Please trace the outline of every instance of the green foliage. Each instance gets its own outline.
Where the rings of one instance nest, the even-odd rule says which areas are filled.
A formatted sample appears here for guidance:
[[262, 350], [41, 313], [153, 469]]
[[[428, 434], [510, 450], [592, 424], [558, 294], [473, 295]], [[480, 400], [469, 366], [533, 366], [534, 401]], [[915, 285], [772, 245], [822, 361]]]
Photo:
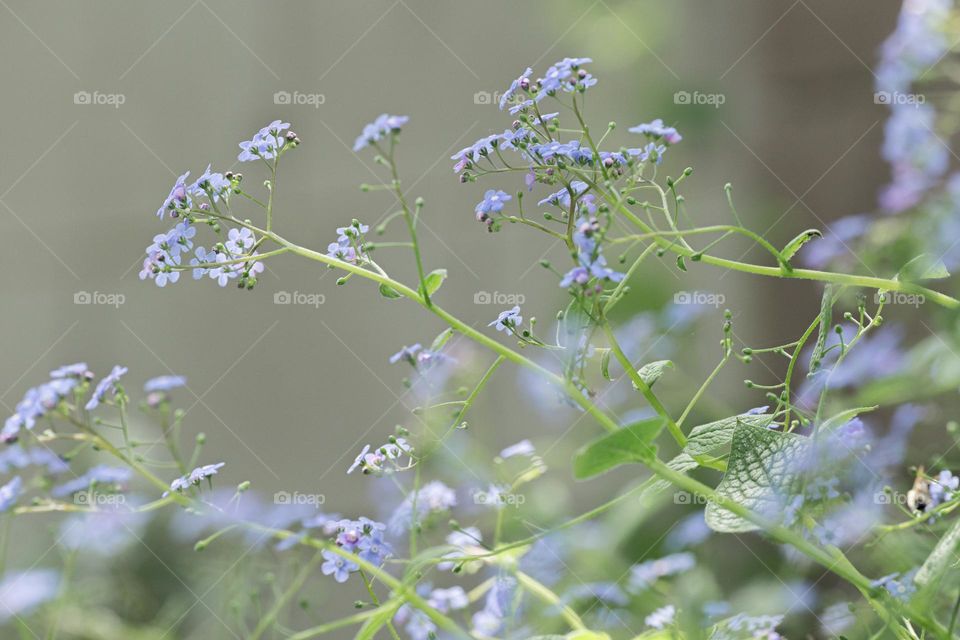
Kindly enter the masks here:
[[665, 422], [662, 418], [656, 417], [634, 423], [590, 443], [581, 449], [574, 457], [574, 473], [577, 478], [584, 479], [600, 474], [623, 464], [652, 461], [656, 453], [656, 447], [653, 442], [665, 426]]

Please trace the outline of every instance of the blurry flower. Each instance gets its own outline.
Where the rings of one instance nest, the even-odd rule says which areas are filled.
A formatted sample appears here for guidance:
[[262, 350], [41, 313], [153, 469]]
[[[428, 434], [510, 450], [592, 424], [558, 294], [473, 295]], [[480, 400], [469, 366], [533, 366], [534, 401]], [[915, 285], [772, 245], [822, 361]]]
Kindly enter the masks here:
[[61, 523], [59, 541], [66, 549], [76, 550], [80, 549], [106, 557], [114, 557], [136, 542], [141, 542], [144, 529], [149, 519], [149, 514], [118, 508], [90, 512], [69, 517]]
[[415, 493], [411, 492], [395, 510], [391, 516], [389, 522], [390, 530], [397, 534], [406, 530], [415, 523], [421, 522], [431, 514], [434, 513], [447, 511], [458, 504], [455, 491], [440, 481], [434, 480], [425, 484]]
[[24, 616], [40, 605], [54, 598], [59, 590], [60, 576], [55, 570], [33, 569], [28, 571], [6, 573], [0, 580], [0, 622], [5, 622], [11, 618]]
[[667, 605], [658, 609], [646, 616], [644, 621], [646, 625], [656, 629], [663, 629], [673, 622], [676, 612], [676, 608], [672, 605]]
[[659, 579], [688, 571], [695, 566], [695, 558], [692, 553], [684, 552], [665, 556], [661, 558], [644, 562], [633, 566], [630, 570], [629, 589], [635, 592], [643, 591], [651, 586]]
[[513, 577], [499, 576], [487, 594], [482, 610], [474, 614], [472, 618], [473, 626], [473, 632], [482, 636], [494, 636], [498, 635], [504, 623], [505, 618], [514, 614], [515, 610], [514, 602], [517, 583]]
[[175, 491], [182, 492], [192, 486], [199, 485], [204, 479], [213, 478], [226, 463], [222, 463], [210, 464], [201, 466], [194, 469], [188, 474], [175, 479], [170, 485], [170, 491]]
[[675, 144], [681, 141], [682, 137], [675, 128], [664, 125], [663, 120], [658, 118], [648, 123], [643, 123], [628, 129], [629, 132], [641, 134], [657, 140], [661, 139], [668, 144]]
[[16, 476], [4, 485], [0, 486], [0, 513], [4, 513], [10, 510], [15, 504], [21, 493], [22, 487], [22, 481], [20, 476]]
[[87, 470], [84, 474], [69, 481], [54, 487], [49, 491], [52, 496], [58, 498], [63, 498], [79, 491], [84, 491], [96, 486], [121, 490], [125, 489], [127, 484], [132, 476], [132, 471], [126, 467], [115, 467], [104, 465], [97, 465]]
[[933, 507], [943, 502], [951, 500], [960, 485], [960, 478], [954, 475], [948, 470], [942, 470], [933, 480], [929, 486], [929, 490]]
[[353, 146], [353, 151], [356, 152], [369, 145], [373, 144], [392, 132], [398, 132], [408, 121], [410, 117], [394, 115], [382, 114], [371, 123], [364, 127], [360, 136], [358, 136]]
[[535, 455], [535, 449], [530, 440], [524, 438], [524, 440], [505, 448], [500, 452], [499, 457], [505, 460], [517, 456], [529, 457]]
[[150, 379], [144, 385], [144, 390], [146, 393], [163, 392], [168, 392], [174, 389], [186, 386], [186, 379], [184, 376], [170, 375], [165, 375]]
[[128, 369], [119, 365], [115, 365], [109, 374], [99, 381], [90, 399], [85, 406], [86, 411], [90, 411], [96, 408], [104, 398], [104, 397], [110, 390], [115, 392], [117, 384], [122, 376], [127, 373]]
[[902, 601], [908, 600], [916, 590], [916, 586], [913, 579], [918, 570], [914, 569], [906, 573], [902, 574], [898, 572], [887, 575], [871, 582], [873, 587], [883, 587], [895, 598]]

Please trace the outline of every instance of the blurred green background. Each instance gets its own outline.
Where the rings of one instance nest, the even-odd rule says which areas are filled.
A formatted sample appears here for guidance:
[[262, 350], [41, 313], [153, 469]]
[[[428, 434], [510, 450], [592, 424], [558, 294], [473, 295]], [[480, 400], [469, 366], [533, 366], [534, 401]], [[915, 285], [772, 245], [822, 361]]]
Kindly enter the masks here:
[[[563, 56], [590, 56], [599, 83], [587, 96], [588, 117], [596, 130], [616, 120], [616, 144], [629, 140], [626, 127], [661, 116], [686, 138], [669, 153], [661, 174], [696, 168], [684, 187], [689, 216], [700, 223], [730, 219], [721, 188], [731, 181], [743, 221], [778, 244], [841, 215], [871, 210], [888, 170], [878, 157], [886, 108], [874, 103], [872, 70], [877, 46], [893, 27], [899, 2], [836, 3], [825, 0], [673, 2], [487, 0], [481, 3], [375, 0], [344, 2], [34, 2], [0, 0], [3, 153], [0, 157], [0, 231], [3, 237], [0, 398], [6, 409], [58, 364], [84, 360], [100, 375], [117, 362], [129, 366], [128, 387], [166, 372], [187, 375], [190, 388], [177, 396], [187, 413], [186, 434], [207, 433], [207, 461], [227, 461], [221, 485], [251, 480], [259, 490], [324, 493], [330, 510], [354, 514], [377, 510], [368, 483], [344, 472], [362, 444], [382, 442], [415, 403], [386, 359], [403, 344], [428, 343], [443, 327], [411, 304], [387, 302], [361, 281], [338, 288], [324, 267], [292, 258], [275, 259], [253, 293], [185, 279], [163, 291], [137, 278], [144, 247], [168, 226], [153, 216], [176, 176], [186, 171], [241, 169], [250, 189], [265, 177], [256, 165], [235, 167], [236, 144], [276, 117], [289, 121], [304, 143], [283, 161], [277, 189], [276, 230], [304, 245], [323, 248], [352, 217], [373, 224], [395, 209], [388, 194], [359, 192], [357, 184], [383, 179], [370, 154], [349, 150], [361, 127], [381, 112], [411, 115], [399, 152], [404, 186], [427, 201], [421, 234], [428, 267], [450, 270], [439, 301], [458, 315], [485, 326], [501, 308], [474, 302], [481, 291], [523, 294], [525, 315], [551, 319], [566, 296], [537, 261], [564, 259], [561, 246], [513, 226], [491, 237], [473, 219], [473, 206], [486, 188], [518, 189], [510, 179], [460, 186], [448, 156], [478, 138], [509, 126], [510, 119], [489, 101], [528, 65], [538, 73]], [[668, 299], [676, 289], [719, 291], [735, 314], [735, 332], [755, 345], [794, 338], [816, 311], [819, 288], [693, 267], [683, 275], [669, 260], [647, 266], [636, 280], [635, 309]], [[532, 408], [512, 370], [496, 378], [473, 414], [470, 446], [496, 451], [526, 435], [539, 444], [553, 470], [547, 514], [589, 507], [588, 495], [609, 495], [624, 475], [573, 488], [566, 456], [596, 431], [563, 409], [552, 423]], [[677, 337], [695, 347], [679, 369], [694, 381], [715, 364], [720, 308], [710, 329]], [[44, 558], [54, 520], [38, 517], [15, 522], [16, 559]], [[145, 554], [129, 568], [178, 590], [177, 578]], [[325, 294], [320, 307], [273, 304], [278, 291]], [[714, 397], [743, 394], [739, 363], [727, 372]], [[721, 106], [676, 103], [676, 92], [723, 95]], [[123, 295], [121, 306], [75, 303], [81, 292]], [[122, 95], [122, 105], [76, 104], [76, 93]], [[411, 260], [399, 255], [382, 258], [392, 272], [409, 281]], [[277, 104], [276, 92], [310, 96], [312, 104]], [[763, 254], [734, 244], [727, 252], [763, 260]]]

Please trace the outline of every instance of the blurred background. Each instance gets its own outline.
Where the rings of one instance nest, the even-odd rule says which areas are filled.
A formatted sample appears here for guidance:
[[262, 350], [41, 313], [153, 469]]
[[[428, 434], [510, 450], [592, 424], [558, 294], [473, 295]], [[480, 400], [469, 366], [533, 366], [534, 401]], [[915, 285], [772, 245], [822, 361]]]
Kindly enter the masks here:
[[[256, 165], [236, 166], [237, 143], [276, 117], [290, 122], [304, 143], [282, 163], [277, 192], [277, 232], [306, 246], [323, 248], [352, 217], [373, 225], [395, 209], [386, 193], [361, 193], [358, 184], [385, 179], [369, 153], [353, 154], [351, 144], [363, 125], [382, 112], [410, 115], [399, 149], [402, 177], [409, 194], [426, 198], [421, 235], [428, 269], [446, 267], [450, 274], [438, 301], [453, 312], [483, 327], [502, 309], [484, 301], [494, 293], [523, 295], [525, 315], [551, 319], [567, 296], [537, 261], [564, 259], [564, 249], [527, 229], [510, 227], [492, 236], [473, 220], [473, 206], [486, 188], [518, 189], [510, 179], [461, 186], [451, 170], [451, 153], [511, 123], [492, 103], [528, 64], [537, 73], [564, 56], [590, 56], [599, 82], [587, 95], [587, 116], [596, 130], [615, 120], [617, 145], [629, 142], [628, 127], [660, 116], [686, 138], [668, 153], [661, 176], [695, 168], [684, 189], [688, 214], [698, 225], [730, 219], [722, 186], [730, 181], [741, 218], [779, 247], [807, 227], [826, 229], [835, 217], [875, 210], [877, 192], [890, 175], [879, 154], [888, 109], [873, 100], [878, 46], [894, 27], [900, 2], [837, 3], [824, 0], [676, 2], [589, 0], [450, 2], [367, 0], [333, 3], [194, 0], [153, 3], [0, 0], [3, 153], [0, 157], [0, 232], [6, 240], [0, 282], [7, 311], [1, 315], [0, 401], [9, 412], [25, 390], [58, 365], [83, 360], [99, 375], [118, 363], [130, 367], [126, 386], [135, 389], [152, 376], [174, 373], [188, 378], [176, 401], [187, 412], [184, 435], [207, 434], [206, 460], [227, 462], [217, 484], [229, 487], [247, 479], [267, 496], [276, 491], [322, 493], [327, 511], [380, 514], [393, 487], [344, 473], [363, 444], [382, 442], [418, 402], [386, 359], [403, 345], [431, 341], [443, 325], [408, 303], [387, 301], [359, 280], [339, 288], [324, 267], [290, 257], [273, 260], [252, 293], [189, 279], [163, 289], [137, 279], [145, 245], [168, 227], [154, 216], [175, 178], [185, 171], [241, 169], [251, 191], [265, 178]], [[551, 468], [531, 518], [548, 523], [559, 513], [579, 513], [629, 479], [629, 472], [576, 486], [569, 471], [569, 454], [597, 431], [566, 408], [542, 412], [512, 369], [495, 378], [471, 416], [469, 438], [459, 443], [464, 458], [484, 460], [524, 436], [533, 440]], [[822, 291], [809, 283], [768, 280], [693, 265], [685, 274], [666, 258], [641, 270], [622, 318], [670, 300], [677, 289], [722, 293], [738, 336], [755, 346], [792, 340], [811, 322]], [[189, 551], [171, 546], [160, 529], [144, 539], [151, 550], [110, 558], [135, 586], [106, 607], [129, 619], [150, 619], [169, 597], [190, 604], [210, 589], [222, 601], [220, 571], [191, 572]], [[668, 336], [684, 347], [676, 375], [691, 385], [715, 365], [723, 307], [709, 307], [699, 322]], [[14, 521], [12, 564], [53, 563], [56, 519], [40, 515]], [[762, 393], [744, 391], [742, 379], [758, 375], [738, 362], [728, 368], [699, 415], [705, 422], [764, 403]], [[201, 605], [177, 625], [176, 637], [230, 637]], [[321, 306], [274, 304], [276, 292], [324, 294]], [[413, 276], [408, 255], [381, 258], [401, 280]], [[485, 368], [488, 357], [454, 342], [456, 357]], [[756, 562], [749, 550], [731, 540], [729, 565]], [[723, 254], [761, 261], [764, 254], [736, 243]], [[437, 473], [471, 482], [470, 472], [451, 461]], [[324, 592], [309, 620], [329, 617]], [[679, 409], [689, 387], [679, 386], [672, 406]], [[632, 355], [638, 358], [655, 345], [638, 345]], [[386, 238], [402, 238], [399, 225]]]

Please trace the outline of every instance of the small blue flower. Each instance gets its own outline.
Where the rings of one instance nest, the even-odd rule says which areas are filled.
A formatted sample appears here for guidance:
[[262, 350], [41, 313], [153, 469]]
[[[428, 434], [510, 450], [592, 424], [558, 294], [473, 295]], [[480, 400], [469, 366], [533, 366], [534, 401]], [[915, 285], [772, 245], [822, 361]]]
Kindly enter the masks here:
[[356, 152], [367, 146], [375, 143], [390, 133], [399, 132], [404, 125], [409, 121], [409, 117], [396, 115], [381, 114], [374, 121], [363, 128], [361, 135], [357, 137], [352, 150]]
[[208, 191], [214, 203], [223, 198], [231, 185], [231, 181], [222, 174], [217, 172], [211, 172], [211, 165], [208, 166], [201, 176], [192, 184], [188, 187], [188, 192], [195, 197], [199, 197], [208, 196]]
[[401, 348], [401, 350], [394, 354], [389, 359], [390, 364], [394, 364], [402, 360], [414, 366], [417, 364], [417, 354], [421, 351], [422, 347], [418, 342], [410, 346], [405, 346]]
[[180, 176], [176, 181], [169, 194], [157, 212], [157, 216], [162, 219], [169, 210], [172, 217], [178, 216], [181, 211], [190, 208], [192, 204], [186, 185], [186, 180], [189, 175], [189, 171]]
[[383, 541], [382, 536], [378, 534], [375, 536], [372, 535], [363, 537], [357, 545], [359, 551], [357, 555], [365, 561], [377, 566], [382, 565], [391, 554], [392, 556], [392, 550], [389, 544]]
[[117, 384], [122, 376], [127, 373], [128, 369], [119, 365], [115, 365], [109, 374], [99, 381], [90, 399], [85, 406], [86, 411], [90, 411], [96, 408], [104, 398], [108, 391], [115, 390]]
[[502, 211], [505, 202], [510, 200], [511, 196], [503, 191], [490, 189], [485, 192], [483, 200], [475, 206], [475, 210], [479, 220], [482, 216], [484, 219], [491, 213], [496, 213]]
[[252, 248], [256, 241], [253, 232], [247, 228], [231, 228], [228, 233], [228, 239], [225, 243], [226, 249], [235, 256], [240, 256], [245, 254]]
[[682, 140], [682, 136], [677, 132], [676, 128], [664, 125], [663, 120], [658, 118], [648, 123], [643, 123], [628, 129], [628, 132], [642, 134], [654, 140], [662, 140], [669, 145], [677, 144]]
[[237, 160], [243, 162], [255, 161], [259, 159], [268, 160], [275, 158], [284, 148], [286, 144], [281, 132], [289, 129], [289, 123], [284, 123], [279, 120], [275, 120], [256, 133], [251, 140], [239, 143], [241, 150]]
[[125, 467], [115, 467], [104, 465], [97, 465], [89, 469], [82, 475], [52, 488], [50, 492], [53, 497], [60, 498], [68, 496], [79, 491], [84, 491], [94, 486], [111, 487], [118, 490], [125, 488], [132, 476], [132, 471]]
[[[205, 465], [196, 468], [188, 474], [175, 479], [170, 485], [170, 492], [182, 492], [188, 489], [192, 486], [197, 486], [205, 479], [211, 478], [215, 475], [217, 475], [219, 471], [226, 463], [220, 463]], [[167, 491], [164, 496], [169, 495]]]
[[359, 566], [349, 561], [345, 558], [329, 550], [324, 549], [321, 554], [326, 561], [321, 566], [321, 572], [325, 575], [333, 575], [334, 579], [339, 583], [344, 583], [349, 579], [350, 573], [359, 569]]
[[647, 616], [644, 621], [647, 626], [660, 630], [671, 624], [673, 622], [676, 612], [676, 608], [672, 605], [667, 605], [657, 609]]
[[76, 377], [77, 378], [89, 378], [94, 375], [89, 370], [86, 363], [77, 363], [75, 364], [62, 366], [50, 372], [50, 377], [55, 379]]
[[0, 609], [0, 623], [6, 623], [9, 619], [26, 615], [44, 603], [56, 597], [60, 587], [60, 576], [56, 571], [44, 569], [36, 569], [27, 571], [6, 573], [0, 580], [0, 601], [3, 605]]
[[499, 109], [502, 111], [518, 91], [528, 91], [530, 83], [529, 77], [533, 73], [532, 69], [528, 67], [519, 77], [512, 81], [510, 87], [503, 93], [499, 102]]
[[4, 513], [11, 509], [21, 494], [22, 486], [22, 481], [20, 476], [16, 476], [6, 484], [0, 487], [0, 513]]
[[488, 326], [495, 326], [497, 331], [501, 331], [510, 332], [521, 325], [523, 321], [520, 308], [518, 305], [510, 309], [504, 311], [499, 314], [496, 320], [488, 324]]
[[159, 392], [168, 392], [174, 389], [186, 386], [186, 379], [184, 376], [170, 375], [165, 375], [150, 379], [144, 385], [144, 392], [148, 393]]

